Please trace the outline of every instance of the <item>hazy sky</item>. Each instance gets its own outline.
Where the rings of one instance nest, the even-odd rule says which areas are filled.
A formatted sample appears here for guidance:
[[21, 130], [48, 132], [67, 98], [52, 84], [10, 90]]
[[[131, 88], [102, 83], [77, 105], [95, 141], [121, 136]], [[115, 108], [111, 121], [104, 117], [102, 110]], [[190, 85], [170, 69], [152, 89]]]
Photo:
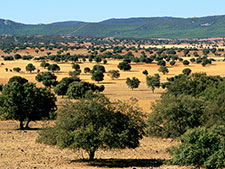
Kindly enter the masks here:
[[39, 23], [49, 23], [59, 21], [67, 21], [71, 20], [76, 21], [84, 21], [95, 22], [100, 21], [111, 18], [118, 18], [141, 17], [171, 16], [176, 17], [197, 17], [215, 15], [225, 15], [225, 0], [0, 0], [0, 18], [13, 20], [18, 22], [34, 24]]

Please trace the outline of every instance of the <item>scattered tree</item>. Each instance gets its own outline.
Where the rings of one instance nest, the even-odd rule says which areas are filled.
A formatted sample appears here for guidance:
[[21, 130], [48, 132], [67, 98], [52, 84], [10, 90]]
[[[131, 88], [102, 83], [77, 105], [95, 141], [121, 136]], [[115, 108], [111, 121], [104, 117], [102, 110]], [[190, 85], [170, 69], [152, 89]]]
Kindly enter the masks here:
[[17, 67], [13, 68], [13, 71], [18, 72], [22, 71], [21, 70], [21, 68]]
[[110, 100], [100, 97], [95, 98], [87, 100], [81, 100], [74, 103], [69, 103], [62, 108], [57, 119], [56, 125], [52, 128], [47, 129], [41, 131], [37, 141], [43, 143], [52, 145], [56, 145], [62, 148], [69, 147], [73, 149], [82, 149], [86, 151], [89, 156], [89, 160], [93, 160], [95, 155], [96, 151], [101, 148], [105, 149], [105, 148], [109, 149], [116, 148], [116, 149], [135, 148], [139, 146], [139, 140], [143, 138], [144, 132], [144, 125], [143, 116], [140, 110], [136, 105], [136, 102], [127, 103], [119, 102], [113, 104], [108, 101]]
[[53, 72], [54, 73], [56, 71], [60, 71], [60, 67], [56, 64], [52, 64], [48, 66], [48, 70]]
[[90, 71], [91, 71], [89, 67], [85, 67], [84, 69], [84, 73], [90, 73]]
[[164, 75], [169, 72], [168, 68], [165, 66], [161, 66], [158, 70], [158, 71], [163, 73], [163, 75]]
[[104, 87], [100, 86], [101, 87], [94, 85], [96, 84], [85, 82], [81, 82], [75, 81], [71, 83], [70, 83], [67, 90], [66, 94], [69, 98], [74, 99], [76, 99], [85, 98], [88, 93], [101, 92], [104, 90]]
[[52, 86], [56, 86], [57, 84], [56, 78], [57, 80], [57, 78], [53, 73], [49, 72], [44, 72], [37, 74], [38, 75], [34, 78], [39, 82], [42, 82], [45, 87], [49, 87], [51, 88]]
[[40, 66], [44, 68], [47, 68], [50, 64], [44, 61], [42, 62], [41, 62]]
[[98, 82], [99, 84], [99, 82], [104, 80], [104, 75], [102, 71], [96, 70], [98, 71], [94, 71], [92, 74], [92, 75], [91, 79]]
[[148, 75], [148, 71], [146, 70], [145, 69], [142, 73], [146, 76]]
[[31, 63], [29, 63], [26, 67], [26, 71], [29, 71], [30, 73], [36, 69], [34, 65]]
[[133, 90], [134, 88], [138, 88], [140, 84], [140, 82], [138, 78], [134, 77], [132, 79], [128, 78], [127, 77], [126, 82], [127, 86]]
[[80, 70], [80, 65], [78, 64], [73, 64], [72, 67], [74, 69], [77, 71], [78, 70]]
[[107, 75], [111, 77], [112, 80], [117, 79], [121, 76], [120, 75], [119, 70], [109, 70], [107, 74]]
[[[2, 95], [0, 96], [3, 100], [3, 104], [0, 106], [3, 108], [2, 115], [5, 119], [10, 119], [19, 120], [20, 124], [20, 129], [28, 128], [30, 126], [28, 126], [30, 121], [40, 120], [45, 117], [50, 118], [52, 112], [53, 113], [56, 109], [56, 105], [55, 103], [56, 99], [54, 95], [48, 90], [44, 88], [38, 88], [32, 83], [26, 82], [25, 83], [26, 79], [23, 81], [25, 82], [19, 81], [25, 79], [23, 78], [14, 78], [9, 80], [8, 84], [6, 84], [3, 88]], [[24, 125], [25, 120], [26, 121], [26, 125], [24, 127]]]
[[182, 73], [188, 76], [191, 72], [191, 69], [187, 68], [185, 70], [184, 68], [182, 72], [184, 72]]
[[131, 65], [129, 63], [125, 62], [121, 62], [118, 64], [118, 68], [121, 70], [127, 71], [131, 70]]
[[189, 65], [191, 63], [187, 60], [184, 60], [183, 63], [183, 65]]
[[148, 87], [151, 87], [153, 94], [154, 92], [156, 87], [159, 88], [160, 86], [160, 78], [159, 74], [155, 74], [154, 76], [146, 76], [146, 83]]

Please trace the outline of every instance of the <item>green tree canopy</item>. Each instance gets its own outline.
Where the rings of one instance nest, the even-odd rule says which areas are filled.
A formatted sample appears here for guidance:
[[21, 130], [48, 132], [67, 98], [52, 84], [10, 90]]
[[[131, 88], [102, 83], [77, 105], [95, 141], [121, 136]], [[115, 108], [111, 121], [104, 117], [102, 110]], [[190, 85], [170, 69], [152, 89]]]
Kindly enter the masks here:
[[44, 61], [42, 62], [41, 62], [40, 66], [44, 68], [48, 67], [50, 64]]
[[86, 97], [87, 93], [90, 92], [102, 92], [104, 89], [104, 87], [95, 85], [96, 84], [85, 82], [80, 81], [82, 82], [73, 81], [75, 82], [70, 83], [68, 88], [66, 94], [69, 98], [76, 99], [78, 99]]
[[183, 65], [189, 65], [191, 63], [187, 60], [184, 60], [183, 63]]
[[139, 146], [139, 140], [142, 139], [144, 132], [144, 127], [143, 116], [141, 110], [136, 106], [136, 102], [128, 103], [118, 102], [113, 104], [108, 101], [110, 100], [100, 97], [95, 98], [87, 100], [81, 100], [77, 102], [73, 103], [68, 103], [61, 109], [55, 126], [52, 128], [41, 131], [37, 141], [43, 143], [52, 145], [56, 145], [62, 148], [82, 149], [86, 151], [89, 156], [89, 160], [93, 160], [96, 150], [101, 149], [99, 148], [108, 149], [117, 148], [121, 149], [130, 148], [135, 148]]
[[69, 73], [69, 76], [74, 77], [76, 77], [80, 75], [81, 74], [81, 70], [80, 69], [73, 71], [69, 71], [68, 75]]
[[57, 80], [57, 78], [53, 73], [49, 72], [44, 72], [37, 74], [38, 75], [34, 78], [39, 82], [42, 82], [45, 87], [49, 87], [51, 88], [52, 86], [56, 86], [57, 84], [56, 78]]
[[98, 82], [99, 84], [99, 82], [104, 80], [104, 75], [102, 71], [97, 70], [97, 71], [92, 72], [92, 76], [91, 79]]
[[28, 82], [28, 80], [20, 76], [14, 76], [10, 78], [8, 82], [9, 83], [17, 82], [21, 84], [23, 84], [27, 82]]
[[147, 76], [148, 75], [148, 71], [146, 70], [145, 70], [141, 73]]
[[85, 67], [84, 69], [84, 73], [89, 73], [91, 71], [89, 67]]
[[100, 65], [94, 65], [92, 71], [92, 73], [96, 71], [101, 71], [103, 73], [107, 72], [106, 71], [104, 66]]
[[169, 72], [168, 68], [165, 66], [160, 66], [160, 69], [159, 67], [158, 71], [163, 73], [163, 75], [164, 75]]
[[107, 75], [111, 77], [112, 80], [117, 79], [121, 76], [120, 75], [119, 70], [109, 70], [107, 73]]
[[29, 63], [26, 67], [26, 71], [29, 71], [30, 73], [36, 69], [34, 65], [31, 63]]
[[138, 88], [140, 84], [140, 80], [138, 78], [134, 77], [133, 78], [129, 79], [131, 78], [127, 78], [126, 81], [127, 86], [133, 90], [134, 88]]
[[148, 120], [148, 134], [150, 135], [164, 137], [177, 137], [183, 134], [189, 129], [197, 127], [203, 125], [205, 122], [203, 116], [205, 108], [205, 106], [204, 108], [205, 103], [203, 99], [196, 98], [192, 96], [186, 95], [176, 95], [178, 96], [170, 95], [164, 95], [161, 100], [157, 101], [152, 107], [153, 112], [149, 115]]
[[166, 93], [170, 93], [174, 95], [182, 94], [191, 95], [197, 97], [201, 96], [203, 93], [208, 87], [217, 86], [221, 83], [219, 82], [223, 82], [224, 80], [222, 77], [218, 76], [208, 76], [204, 73], [194, 73], [189, 76], [182, 74], [176, 76], [168, 79], [168, 81], [165, 85], [167, 90]]
[[66, 95], [68, 89], [70, 84], [75, 81], [79, 82], [80, 80], [80, 79], [76, 77], [72, 77], [68, 78], [70, 77], [66, 77], [64, 78], [55, 86], [54, 91], [57, 95], [62, 96]]
[[155, 74], [154, 76], [146, 76], [146, 82], [147, 86], [151, 88], [153, 93], [154, 93], [155, 88], [159, 88], [160, 86], [160, 78], [159, 74]]
[[129, 63], [125, 62], [120, 62], [118, 65], [118, 67], [120, 70], [127, 71], [131, 70], [131, 65]]
[[188, 76], [191, 72], [191, 69], [190, 68], [187, 68], [183, 69], [182, 73], [183, 71], [183, 75], [184, 74]]
[[6, 119], [10, 119], [19, 120], [20, 122], [20, 129], [24, 129], [24, 124], [22, 124], [26, 121], [25, 129], [26, 128], [28, 128], [28, 125], [30, 121], [40, 120], [45, 117], [49, 118], [51, 113], [53, 113], [56, 109], [56, 105], [55, 103], [56, 99], [54, 95], [48, 90], [44, 88], [38, 88], [32, 83], [27, 82], [23, 83], [19, 83], [18, 81], [14, 81], [5, 85], [2, 92], [1, 99], [3, 99], [3, 103], [1, 106], [3, 109], [2, 116]]
[[48, 70], [53, 72], [54, 73], [56, 71], [60, 71], [60, 67], [56, 64], [52, 64], [48, 66]]
[[78, 64], [73, 64], [72, 67], [74, 70], [80, 70], [80, 65]]
[[167, 162], [167, 163], [175, 165], [188, 165], [198, 167], [205, 167], [208, 169], [214, 169], [221, 168], [225, 167], [225, 149], [224, 138], [225, 130], [224, 126], [220, 126], [222, 127], [215, 127], [212, 129], [201, 128], [197, 128], [190, 130], [188, 130], [185, 134], [181, 136], [180, 141], [182, 142], [178, 146], [169, 148], [168, 150], [171, 155], [172, 155], [172, 159]]

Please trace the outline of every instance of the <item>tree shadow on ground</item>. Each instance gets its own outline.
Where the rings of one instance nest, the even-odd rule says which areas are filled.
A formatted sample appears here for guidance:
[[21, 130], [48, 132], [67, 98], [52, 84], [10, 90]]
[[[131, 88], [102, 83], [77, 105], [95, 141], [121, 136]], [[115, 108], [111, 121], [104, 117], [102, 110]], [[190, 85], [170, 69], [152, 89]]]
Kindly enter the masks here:
[[89, 161], [86, 159], [81, 160], [74, 160], [70, 162], [87, 162], [87, 166], [100, 167], [116, 168], [133, 167], [159, 167], [164, 164], [162, 163], [166, 160], [160, 159], [96, 159], [92, 161]]
[[38, 130], [43, 130], [43, 128], [39, 128], [35, 127], [32, 128], [28, 127], [30, 128], [26, 128], [20, 129], [22, 128], [16, 128], [15, 130], [27, 131]]
[[116, 82], [100, 82], [102, 83], [98, 83], [101, 84], [116, 84]]

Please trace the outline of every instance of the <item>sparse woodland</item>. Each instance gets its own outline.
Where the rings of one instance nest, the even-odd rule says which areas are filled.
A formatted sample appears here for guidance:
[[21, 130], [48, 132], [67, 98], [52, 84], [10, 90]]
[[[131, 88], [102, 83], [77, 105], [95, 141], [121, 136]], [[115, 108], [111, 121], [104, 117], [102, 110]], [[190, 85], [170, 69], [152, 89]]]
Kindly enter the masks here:
[[[118, 150], [135, 149], [140, 146], [142, 139], [146, 137], [161, 139], [169, 139], [178, 141], [177, 145], [172, 145], [166, 150], [171, 158], [156, 160], [160, 166], [171, 166], [175, 165], [211, 168], [220, 168], [225, 167], [225, 80], [224, 73], [221, 69], [225, 64], [225, 55], [224, 48], [219, 46], [225, 42], [221, 41], [197, 41], [137, 39], [67, 37], [53, 36], [29, 37], [23, 36], [9, 37], [0, 39], [0, 47], [1, 59], [0, 72], [4, 72], [2, 77], [0, 101], [0, 116], [2, 120], [14, 120], [19, 121], [19, 129], [24, 130], [31, 130], [29, 124], [33, 121], [45, 120], [54, 122], [53, 125], [46, 126], [39, 131], [35, 144], [54, 145], [62, 149], [67, 148], [74, 150], [84, 150], [88, 155], [88, 162], [99, 162], [95, 155], [98, 150]], [[152, 45], [170, 44], [175, 46], [168, 48], [164, 47], [158, 48]], [[138, 105], [139, 101], [152, 102], [148, 108], [145, 103]], [[188, 43], [191, 47], [180, 47], [184, 43]], [[8, 79], [3, 82], [3, 76]], [[126, 99], [130, 96], [138, 97]], [[18, 43], [14, 42], [15, 37]], [[146, 167], [155, 167], [149, 165]], [[83, 45], [91, 43], [91, 45]]]

